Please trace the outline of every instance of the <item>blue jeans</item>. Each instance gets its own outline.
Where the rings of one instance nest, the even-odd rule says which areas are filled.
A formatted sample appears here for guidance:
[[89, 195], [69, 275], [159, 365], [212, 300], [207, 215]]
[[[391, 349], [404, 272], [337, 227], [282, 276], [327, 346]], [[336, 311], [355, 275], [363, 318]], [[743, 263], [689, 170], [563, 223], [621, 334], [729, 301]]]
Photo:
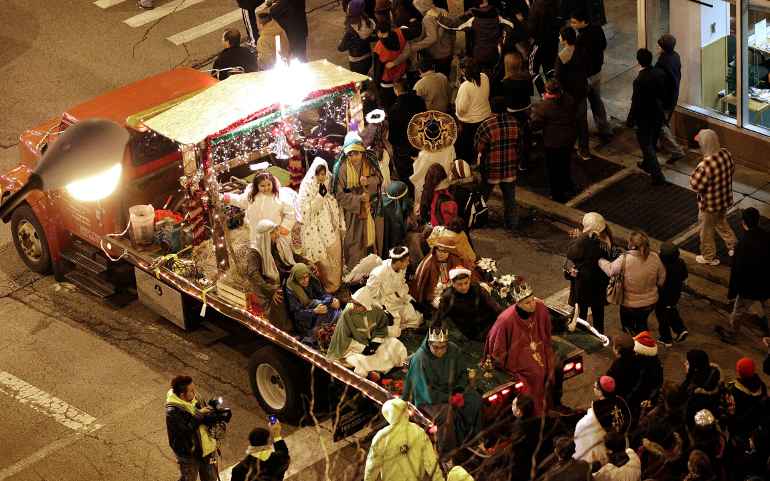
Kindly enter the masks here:
[[514, 229], [518, 227], [518, 216], [515, 195], [515, 190], [516, 186], [515, 181], [509, 182], [501, 182], [498, 184], [491, 184], [485, 181], [482, 183], [482, 193], [487, 200], [496, 185], [499, 185], [502, 193], [504, 209], [504, 217], [505, 227], [508, 229]]

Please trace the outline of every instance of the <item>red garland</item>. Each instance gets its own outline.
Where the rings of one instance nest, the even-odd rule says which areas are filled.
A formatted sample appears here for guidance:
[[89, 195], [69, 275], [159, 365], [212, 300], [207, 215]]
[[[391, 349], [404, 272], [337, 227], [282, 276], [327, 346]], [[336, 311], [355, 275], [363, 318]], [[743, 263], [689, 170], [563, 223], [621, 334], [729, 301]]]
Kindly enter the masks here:
[[[211, 135], [206, 138], [207, 144], [212, 140], [254, 120], [273, 112], [279, 108], [279, 104], [274, 104], [259, 110]], [[304, 101], [310, 100], [340, 91], [352, 88], [356, 85], [352, 82], [327, 89], [315, 91], [302, 100]]]

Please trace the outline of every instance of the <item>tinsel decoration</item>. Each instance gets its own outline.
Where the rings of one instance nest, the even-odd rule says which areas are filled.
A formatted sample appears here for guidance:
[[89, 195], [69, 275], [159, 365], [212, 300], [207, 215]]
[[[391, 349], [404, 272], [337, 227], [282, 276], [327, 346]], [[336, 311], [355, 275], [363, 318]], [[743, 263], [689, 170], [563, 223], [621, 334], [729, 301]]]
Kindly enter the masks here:
[[283, 160], [292, 158], [291, 149], [288, 142], [286, 134], [284, 133], [282, 129], [279, 129], [276, 136], [274, 141], [271, 147], [271, 153], [275, 155], [276, 159]]

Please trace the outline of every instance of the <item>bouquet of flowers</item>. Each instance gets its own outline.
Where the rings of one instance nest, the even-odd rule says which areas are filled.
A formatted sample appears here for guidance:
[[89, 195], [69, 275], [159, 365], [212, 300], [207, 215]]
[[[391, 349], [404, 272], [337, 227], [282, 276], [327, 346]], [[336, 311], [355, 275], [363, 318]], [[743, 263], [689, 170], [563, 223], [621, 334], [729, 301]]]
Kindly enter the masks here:
[[513, 295], [512, 287], [515, 276], [512, 274], [506, 274], [495, 278], [494, 278], [491, 284], [492, 286], [492, 294], [499, 304], [503, 306], [507, 306], [515, 302]]
[[491, 258], [479, 258], [476, 263], [483, 282], [490, 283], [494, 281], [497, 270], [497, 266], [495, 260]]

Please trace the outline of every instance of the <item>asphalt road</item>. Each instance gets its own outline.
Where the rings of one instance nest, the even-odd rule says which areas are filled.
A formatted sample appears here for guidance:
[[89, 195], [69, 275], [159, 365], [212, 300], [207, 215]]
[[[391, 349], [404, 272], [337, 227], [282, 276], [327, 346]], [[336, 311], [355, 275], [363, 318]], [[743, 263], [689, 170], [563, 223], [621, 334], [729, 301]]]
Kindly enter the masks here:
[[[205, 394], [223, 396], [236, 415], [223, 448], [223, 466], [230, 466], [242, 457], [246, 435], [253, 426], [264, 425], [264, 415], [249, 392], [246, 365], [251, 338], [237, 333], [211, 345], [200, 333], [186, 333], [136, 303], [117, 310], [82, 292], [62, 288], [52, 277], [41, 277], [28, 272], [14, 252], [6, 225], [0, 227], [0, 404], [0, 481], [11, 480], [172, 480], [178, 476], [166, 438], [163, 405], [169, 379], [178, 372], [190, 373]], [[173, 13], [134, 27], [148, 19], [132, 0], [100, 0], [105, 9], [89, 1], [24, 2], [20, 0], [4, 0], [0, 58], [2, 84], [0, 136], [0, 169], [4, 172], [16, 164], [15, 143], [21, 131], [99, 93], [165, 69], [202, 62], [218, 50], [221, 27], [179, 46], [167, 39], [234, 12], [234, 1], [168, 0], [157, 4], [178, 7]], [[564, 231], [539, 218], [518, 237], [493, 228], [473, 234], [480, 254], [497, 258], [501, 270], [527, 275], [540, 297], [564, 294], [565, 282], [561, 276], [564, 248], [568, 240]], [[331, 444], [327, 427], [284, 428], [292, 454], [292, 480], [337, 479], [355, 479], [362, 474], [361, 456], [366, 452], [349, 443]], [[693, 334], [686, 344], [662, 352], [669, 378], [680, 381], [684, 352], [694, 346], [707, 349], [728, 369], [742, 353], [737, 347], [724, 347], [710, 334], [713, 324], [724, 322], [725, 314], [703, 300], [686, 296], [681, 311]], [[310, 58], [326, 58], [344, 64], [344, 57], [334, 50], [343, 23], [339, 6], [318, 0], [310, 0]], [[567, 383], [565, 401], [578, 407], [589, 404], [590, 384], [611, 360], [608, 351], [587, 358], [585, 375]], [[606, 319], [610, 334], [617, 333], [617, 312], [610, 308]], [[326, 468], [323, 451], [335, 451], [339, 457], [335, 466]], [[751, 353], [759, 361], [761, 352]]]

